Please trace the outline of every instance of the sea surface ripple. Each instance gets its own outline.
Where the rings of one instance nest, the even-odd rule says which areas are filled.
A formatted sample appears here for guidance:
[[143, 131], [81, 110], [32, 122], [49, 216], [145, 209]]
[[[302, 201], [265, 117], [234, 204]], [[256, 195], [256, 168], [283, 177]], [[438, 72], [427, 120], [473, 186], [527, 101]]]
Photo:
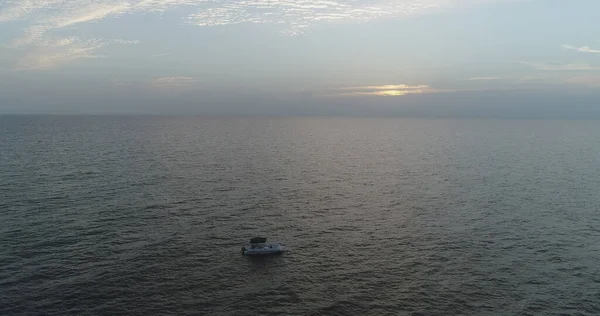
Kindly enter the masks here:
[[[0, 121], [0, 315], [600, 315], [600, 123], [591, 121], [299, 118], [63, 116], [1, 116]], [[290, 251], [280, 256], [249, 259], [239, 251], [254, 236], [266, 236], [271, 242], [281, 242]]]

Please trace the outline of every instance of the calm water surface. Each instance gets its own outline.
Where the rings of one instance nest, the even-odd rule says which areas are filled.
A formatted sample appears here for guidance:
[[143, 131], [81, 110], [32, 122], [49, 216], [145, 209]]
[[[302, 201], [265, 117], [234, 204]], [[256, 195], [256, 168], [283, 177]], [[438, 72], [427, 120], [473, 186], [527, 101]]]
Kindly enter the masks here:
[[[29, 116], [0, 116], [0, 315], [599, 315], [600, 307], [600, 123], [591, 121], [430, 120], [418, 119], [256, 118]], [[242, 256], [239, 249], [257, 234], [267, 236], [270, 241], [283, 243], [290, 251], [282, 256], [254, 259]]]

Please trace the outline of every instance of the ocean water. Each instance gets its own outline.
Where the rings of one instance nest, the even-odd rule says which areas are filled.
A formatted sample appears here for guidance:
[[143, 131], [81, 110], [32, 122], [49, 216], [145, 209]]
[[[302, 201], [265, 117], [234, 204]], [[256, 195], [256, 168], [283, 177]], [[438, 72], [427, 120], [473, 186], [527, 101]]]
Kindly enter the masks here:
[[[593, 121], [295, 118], [55, 116], [1, 116], [0, 121], [0, 315], [599, 315], [600, 311], [600, 123]], [[271, 242], [281, 242], [290, 251], [278, 257], [244, 258], [239, 250], [254, 236], [266, 236]]]

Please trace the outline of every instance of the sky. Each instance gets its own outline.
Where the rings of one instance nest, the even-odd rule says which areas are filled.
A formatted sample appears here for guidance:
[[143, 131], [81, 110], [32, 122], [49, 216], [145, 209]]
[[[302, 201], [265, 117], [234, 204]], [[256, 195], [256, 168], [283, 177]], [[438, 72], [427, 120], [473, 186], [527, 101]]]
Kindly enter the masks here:
[[600, 0], [300, 0], [292, 1], [254, 0], [0, 0], [0, 113], [180, 114], [369, 115], [562, 117], [600, 117]]

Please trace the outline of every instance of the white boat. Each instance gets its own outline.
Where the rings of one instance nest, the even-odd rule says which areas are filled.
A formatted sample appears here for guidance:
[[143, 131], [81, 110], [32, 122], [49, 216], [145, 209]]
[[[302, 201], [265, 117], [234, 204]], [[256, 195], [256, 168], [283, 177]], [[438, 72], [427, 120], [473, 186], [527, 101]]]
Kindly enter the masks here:
[[242, 247], [242, 255], [262, 255], [279, 254], [283, 252], [283, 246], [277, 243], [273, 244], [266, 244], [266, 238], [260, 237], [255, 237], [250, 240], [250, 247]]

